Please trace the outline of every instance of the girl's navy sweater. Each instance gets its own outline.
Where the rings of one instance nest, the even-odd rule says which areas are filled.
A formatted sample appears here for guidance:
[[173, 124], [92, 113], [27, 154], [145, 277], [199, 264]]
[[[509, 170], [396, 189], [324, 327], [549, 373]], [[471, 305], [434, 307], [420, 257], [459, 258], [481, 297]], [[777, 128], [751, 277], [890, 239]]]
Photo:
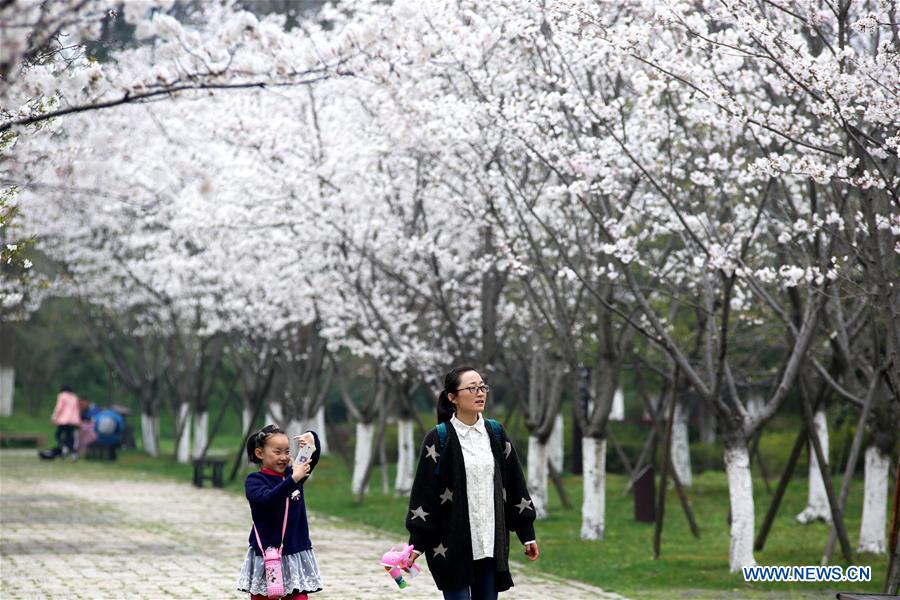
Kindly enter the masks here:
[[[281, 543], [281, 532], [284, 515], [285, 499], [290, 497], [295, 490], [299, 490], [299, 498], [288, 502], [289, 508], [288, 519], [284, 537], [283, 556], [312, 548], [309, 533], [303, 488], [306, 477], [296, 484], [291, 478], [292, 468], [288, 465], [283, 476], [259, 471], [248, 475], [245, 484], [246, 496], [250, 505], [252, 518], [264, 547], [278, 547]], [[320, 458], [320, 445], [318, 435], [312, 431], [316, 449], [310, 459], [311, 473]], [[249, 545], [261, 557], [263, 553], [259, 547], [252, 526], [249, 536]]]

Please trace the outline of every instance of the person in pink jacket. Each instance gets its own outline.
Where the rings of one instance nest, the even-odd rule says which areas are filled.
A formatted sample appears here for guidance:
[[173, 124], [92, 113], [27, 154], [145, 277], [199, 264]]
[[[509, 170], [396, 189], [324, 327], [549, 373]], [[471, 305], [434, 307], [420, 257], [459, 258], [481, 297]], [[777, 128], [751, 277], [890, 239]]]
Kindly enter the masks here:
[[56, 434], [57, 447], [53, 451], [56, 456], [60, 454], [69, 455], [76, 459], [75, 448], [75, 433], [79, 428], [81, 420], [79, 402], [78, 398], [69, 386], [63, 385], [57, 397], [57, 401], [52, 416], [52, 422], [57, 425]]

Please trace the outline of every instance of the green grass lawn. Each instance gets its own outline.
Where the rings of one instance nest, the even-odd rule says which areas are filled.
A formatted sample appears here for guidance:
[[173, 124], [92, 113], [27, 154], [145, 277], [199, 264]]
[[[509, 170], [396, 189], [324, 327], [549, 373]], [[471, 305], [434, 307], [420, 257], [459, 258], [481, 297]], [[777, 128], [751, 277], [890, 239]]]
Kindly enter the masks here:
[[[653, 525], [634, 522], [632, 497], [621, 494], [627, 479], [621, 475], [610, 474], [607, 484], [606, 540], [598, 541], [580, 540], [581, 477], [566, 474], [563, 479], [574, 508], [564, 511], [552, 485], [550, 496], [550, 517], [537, 523], [536, 529], [541, 551], [541, 559], [529, 566], [562, 577], [577, 579], [634, 598], [667, 598], [700, 595], [710, 597], [761, 595], [776, 592], [791, 596], [819, 595], [836, 591], [881, 592], [885, 576], [886, 558], [868, 555], [856, 556], [856, 564], [871, 565], [874, 580], [867, 584], [762, 583], [745, 585], [740, 574], [728, 573], [728, 494], [724, 473], [710, 470], [694, 476], [694, 486], [689, 495], [703, 535], [699, 540], [692, 537], [674, 491], [667, 493], [666, 520], [660, 560], [652, 559]], [[404, 524], [407, 500], [381, 493], [381, 470], [374, 469], [365, 502], [358, 506], [350, 492], [350, 470], [337, 456], [324, 457], [307, 488], [308, 509], [380, 529], [393, 537], [398, 543], [407, 539]], [[802, 527], [792, 519], [804, 507], [807, 493], [805, 477], [792, 481], [764, 551], [755, 553], [759, 565], [818, 565], [828, 533], [827, 525], [818, 523]], [[177, 464], [170, 458], [153, 459], [138, 452], [124, 452], [116, 464], [103, 463], [77, 464], [92, 474], [131, 472], [190, 481], [191, 467]], [[861, 479], [852, 485], [847, 512], [847, 527], [853, 546], [857, 542], [861, 507]], [[755, 482], [756, 521], [757, 529], [771, 499], [760, 479]], [[234, 440], [224, 439], [215, 449], [229, 453], [228, 475], [236, 447]], [[243, 475], [225, 487], [233, 493], [243, 494]], [[527, 563], [514, 543], [512, 558]], [[0, 419], [0, 430], [10, 430], [4, 420]], [[391, 466], [388, 478], [392, 485], [394, 472]]]

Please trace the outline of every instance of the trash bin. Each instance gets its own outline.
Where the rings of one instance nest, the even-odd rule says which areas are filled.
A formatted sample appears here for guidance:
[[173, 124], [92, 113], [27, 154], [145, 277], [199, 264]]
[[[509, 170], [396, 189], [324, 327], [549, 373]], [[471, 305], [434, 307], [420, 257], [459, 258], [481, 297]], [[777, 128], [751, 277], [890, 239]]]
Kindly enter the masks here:
[[655, 476], [652, 464], [646, 466], [639, 472], [634, 481], [633, 487], [634, 507], [634, 517], [636, 521], [650, 523], [655, 523]]

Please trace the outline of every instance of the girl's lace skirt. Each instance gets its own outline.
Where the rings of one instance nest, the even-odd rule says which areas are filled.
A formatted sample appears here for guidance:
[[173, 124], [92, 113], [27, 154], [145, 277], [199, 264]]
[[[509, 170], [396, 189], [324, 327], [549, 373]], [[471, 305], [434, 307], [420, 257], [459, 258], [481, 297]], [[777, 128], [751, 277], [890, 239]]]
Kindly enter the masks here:
[[[314, 550], [310, 549], [287, 555], [282, 555], [282, 570], [285, 594], [296, 593], [310, 593], [320, 591], [323, 587]], [[264, 577], [264, 558], [254, 553], [253, 548], [249, 548], [242, 567], [237, 585], [239, 591], [262, 595], [266, 595], [266, 583]]]

